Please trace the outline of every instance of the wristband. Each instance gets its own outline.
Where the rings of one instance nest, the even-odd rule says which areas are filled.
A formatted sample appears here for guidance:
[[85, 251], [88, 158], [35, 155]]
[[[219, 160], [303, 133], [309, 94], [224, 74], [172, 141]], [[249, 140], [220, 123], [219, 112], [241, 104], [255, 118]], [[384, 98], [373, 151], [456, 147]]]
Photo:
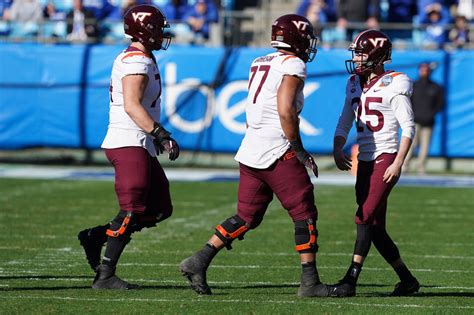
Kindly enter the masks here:
[[302, 143], [301, 138], [296, 139], [298, 140], [289, 141], [292, 148], [294, 150], [297, 152], [300, 152], [305, 151]]
[[162, 125], [156, 122], [154, 122], [154, 125], [152, 131], [149, 133], [157, 139], [161, 141], [162, 139], [170, 137], [171, 133], [166, 130]]

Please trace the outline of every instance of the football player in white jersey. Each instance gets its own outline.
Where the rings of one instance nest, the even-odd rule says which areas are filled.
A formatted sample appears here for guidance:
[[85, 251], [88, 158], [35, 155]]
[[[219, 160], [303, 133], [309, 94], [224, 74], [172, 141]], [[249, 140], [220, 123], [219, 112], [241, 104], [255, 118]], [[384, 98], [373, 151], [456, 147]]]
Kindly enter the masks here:
[[[172, 206], [167, 177], [155, 156], [166, 151], [170, 160], [175, 160], [179, 154], [179, 148], [176, 142], [159, 122], [160, 114], [161, 79], [156, 61], [152, 51], [168, 48], [171, 37], [164, 34], [164, 29], [169, 26], [165, 16], [159, 9], [151, 5], [139, 5], [130, 9], [124, 16], [124, 32], [132, 41], [131, 45], [114, 60], [110, 86], [110, 110], [108, 131], [102, 145], [108, 159], [115, 168], [115, 189], [120, 206], [120, 210], [116, 217], [108, 224], [84, 230], [79, 233], [78, 238], [85, 251], [89, 264], [96, 273], [92, 288], [97, 289], [133, 289], [138, 287], [121, 279], [115, 275], [116, 265], [126, 245], [131, 239], [131, 234], [145, 228], [151, 227], [171, 216]], [[100, 262], [101, 248], [107, 242], [102, 262]]]
[[[350, 158], [344, 155], [343, 149], [354, 119], [357, 132], [357, 141], [359, 148], [356, 188], [356, 197], [358, 208], [355, 217], [357, 228], [357, 234], [352, 262], [344, 278], [336, 285], [331, 287], [330, 296], [354, 296], [356, 292], [356, 283], [372, 242], [383, 257], [394, 269], [400, 279], [391, 295], [398, 296], [409, 295], [417, 292], [420, 286], [417, 280], [408, 269], [400, 257], [399, 250], [386, 231], [386, 217], [388, 196], [399, 178], [403, 164], [412, 141], [415, 129], [414, 118], [410, 98], [412, 91], [412, 82], [404, 73], [384, 70], [384, 64], [391, 62], [391, 40], [383, 33], [376, 30], [367, 30], [357, 35], [349, 49], [352, 53], [352, 59], [346, 61], [346, 67], [351, 75], [347, 83], [345, 103], [334, 136], [334, 157], [337, 167], [342, 170], [349, 170], [352, 166]], [[402, 130], [400, 144], [399, 141], [399, 128]]]
[[306, 77], [306, 62], [312, 61], [316, 53], [317, 38], [309, 21], [301, 16], [292, 14], [279, 17], [272, 26], [272, 38], [271, 45], [278, 51], [255, 59], [251, 65], [249, 75], [249, 89], [246, 106], [247, 131], [235, 158], [240, 164], [240, 179], [238, 193], [237, 213], [217, 226], [215, 234], [210, 238], [204, 248], [180, 263], [180, 270], [190, 281], [192, 289], [199, 294], [212, 294], [206, 280], [206, 271], [214, 256], [224, 247], [231, 250], [231, 243], [236, 239], [241, 239], [248, 230], [255, 229], [262, 221], [268, 206], [275, 194], [294, 222], [296, 250], [300, 255], [302, 269], [301, 284], [297, 295], [301, 297], [328, 296], [327, 287], [320, 282], [316, 266], [315, 254], [318, 248], [316, 223], [317, 215], [313, 192], [313, 186], [305, 166], [312, 170], [317, 177], [317, 166], [313, 159], [304, 148], [300, 137], [298, 116], [302, 109], [304, 100], [303, 91], [304, 81]]

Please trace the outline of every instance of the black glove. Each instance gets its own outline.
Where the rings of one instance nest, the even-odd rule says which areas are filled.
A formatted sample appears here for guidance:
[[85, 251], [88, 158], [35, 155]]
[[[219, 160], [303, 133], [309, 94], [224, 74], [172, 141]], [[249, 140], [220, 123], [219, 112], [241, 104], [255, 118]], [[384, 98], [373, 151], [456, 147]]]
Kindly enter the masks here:
[[169, 137], [164, 139], [160, 142], [156, 139], [153, 140], [157, 154], [158, 155], [162, 154], [164, 152], [168, 152], [168, 156], [171, 161], [172, 161], [176, 160], [179, 156], [180, 150], [179, 146], [175, 140], [173, 138]]
[[154, 129], [149, 133], [156, 138], [153, 141], [155, 148], [157, 152], [157, 155], [161, 154], [166, 151], [169, 155], [169, 159], [172, 161], [176, 160], [179, 156], [180, 151], [179, 146], [175, 140], [170, 137], [171, 133], [169, 132], [162, 126], [158, 123], [155, 122]]
[[318, 167], [312, 156], [305, 150], [303, 146], [300, 138], [296, 139], [298, 140], [290, 141], [291, 148], [295, 151], [297, 159], [306, 167], [312, 170], [312, 171], [317, 178], [318, 176]]

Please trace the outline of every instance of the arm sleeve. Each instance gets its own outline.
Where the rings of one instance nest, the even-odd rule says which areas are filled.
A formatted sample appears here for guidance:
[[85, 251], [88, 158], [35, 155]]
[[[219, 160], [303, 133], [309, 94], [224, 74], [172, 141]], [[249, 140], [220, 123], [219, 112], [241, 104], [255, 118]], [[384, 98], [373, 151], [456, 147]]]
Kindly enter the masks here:
[[415, 128], [414, 117], [410, 99], [408, 96], [400, 94], [394, 97], [393, 97], [391, 102], [394, 113], [397, 120], [401, 127], [402, 131], [402, 136], [413, 139], [415, 132]]
[[334, 137], [339, 136], [340, 136], [346, 139], [352, 127], [352, 124], [355, 118], [355, 115], [351, 105], [350, 99], [346, 97], [344, 104], [343, 109], [339, 118], [337, 126], [335, 132]]

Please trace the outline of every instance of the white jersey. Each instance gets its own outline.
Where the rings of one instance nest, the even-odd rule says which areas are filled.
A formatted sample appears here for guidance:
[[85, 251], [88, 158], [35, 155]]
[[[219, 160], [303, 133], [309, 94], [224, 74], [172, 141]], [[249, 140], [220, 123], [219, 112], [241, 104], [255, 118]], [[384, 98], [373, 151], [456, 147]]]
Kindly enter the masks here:
[[[255, 59], [251, 64], [249, 76], [249, 90], [246, 103], [246, 119], [248, 127], [239, 149], [234, 159], [241, 163], [254, 168], [263, 169], [271, 165], [287, 151], [290, 145], [282, 129], [277, 107], [277, 92], [282, 80], [285, 75], [297, 76], [303, 80], [306, 78], [306, 64], [299, 58], [293, 55], [284, 54], [280, 52], [276, 52]], [[304, 101], [303, 88], [298, 93], [296, 103], [298, 114], [302, 110]]]
[[133, 47], [129, 47], [116, 58], [113, 65], [110, 86], [110, 106], [108, 130], [101, 147], [108, 149], [132, 146], [144, 147], [152, 157], [156, 155], [152, 137], [139, 127], [135, 123], [125, 111], [123, 97], [122, 78], [128, 75], [141, 74], [148, 76], [148, 83], [143, 95], [141, 103], [145, 109], [155, 121], [159, 121], [160, 117], [161, 101], [161, 81], [159, 71], [154, 58]]
[[403, 136], [413, 139], [415, 129], [414, 118], [410, 98], [412, 91], [412, 82], [404, 73], [389, 71], [374, 79], [366, 86], [362, 86], [358, 75], [351, 76], [347, 83], [345, 103], [334, 135], [346, 138], [352, 126], [352, 122], [356, 119], [357, 139], [359, 147], [359, 160], [366, 161], [375, 160], [381, 153], [397, 153], [399, 143], [399, 130], [401, 126]]

